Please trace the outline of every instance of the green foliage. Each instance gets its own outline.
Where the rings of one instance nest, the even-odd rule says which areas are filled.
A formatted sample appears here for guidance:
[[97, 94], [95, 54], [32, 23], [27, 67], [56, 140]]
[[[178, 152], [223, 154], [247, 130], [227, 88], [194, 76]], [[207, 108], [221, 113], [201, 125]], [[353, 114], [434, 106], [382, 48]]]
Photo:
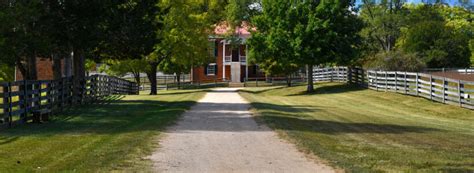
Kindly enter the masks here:
[[231, 29], [232, 32], [234, 30], [236, 26], [241, 26], [242, 22], [245, 21], [250, 21], [250, 18], [255, 15], [259, 13], [258, 5], [260, 5], [258, 1], [259, 0], [229, 0], [227, 5], [225, 7], [225, 15], [227, 23]]
[[[474, 17], [474, 13], [461, 7], [453, 7], [436, 3], [433, 5], [420, 4], [416, 5], [412, 4], [405, 4], [401, 1], [399, 5], [392, 6], [390, 0], [379, 4], [369, 3], [364, 4], [361, 10], [360, 16], [364, 21], [366, 26], [361, 33], [364, 43], [363, 56], [369, 64], [366, 66], [372, 66], [386, 61], [380, 61], [373, 63], [369, 62], [375, 57], [406, 52], [412, 55], [416, 55], [420, 61], [428, 67], [432, 68], [441, 67], [465, 67], [470, 66], [470, 59], [472, 50], [469, 46], [469, 42], [473, 39], [474, 26], [471, 21]], [[407, 69], [413, 61], [409, 58], [399, 58], [399, 60], [407, 60], [399, 69]], [[395, 53], [391, 51], [399, 51]], [[387, 56], [386, 59], [391, 59]]]
[[[262, 65], [262, 69], [269, 73], [278, 73], [283, 72], [288, 75], [296, 70], [298, 66], [324, 64], [328, 63], [347, 64], [352, 61], [356, 54], [356, 50], [359, 40], [358, 33], [362, 27], [362, 24], [355, 14], [351, 11], [352, 3], [345, 1], [310, 1], [262, 0], [263, 13], [253, 18], [253, 23], [257, 29], [249, 40], [250, 50], [250, 57], [256, 62]], [[312, 88], [312, 79], [309, 84]]]
[[14, 74], [15, 72], [15, 68], [11, 66], [9, 66], [5, 64], [0, 64], [0, 82], [10, 82], [14, 80], [15, 78]]
[[379, 53], [370, 58], [366, 64], [366, 68], [377, 70], [400, 71], [420, 71], [427, 66], [426, 65], [421, 59], [419, 59], [417, 55], [413, 53], [405, 53], [401, 51], [397, 51], [383, 52], [383, 51]]
[[432, 68], [453, 67], [470, 67], [470, 62], [471, 52], [469, 48], [469, 42], [470, 38], [466, 31], [462, 30], [467, 26], [459, 26], [457, 31], [451, 22], [448, 24], [438, 11], [441, 7], [429, 5], [421, 5], [411, 10], [411, 14], [409, 18], [410, 23], [407, 28], [402, 30], [403, 32], [398, 44], [404, 50], [408, 52], [417, 53], [420, 57], [427, 65], [427, 66]]
[[[291, 28], [296, 26], [294, 20], [290, 20], [291, 16], [280, 12], [281, 9], [291, 9], [291, 2], [263, 1], [263, 14], [253, 17], [253, 24], [258, 28], [258, 32], [253, 32], [251, 37], [248, 42], [250, 48], [249, 52], [250, 62], [254, 62], [259, 64], [259, 68], [261, 69], [270, 75], [288, 75], [294, 72], [298, 69], [298, 59], [295, 57], [294, 48], [289, 42], [292, 38]], [[275, 18], [276, 14], [280, 17]]]
[[[162, 57], [163, 61], [160, 62], [159, 67], [162, 70], [168, 73], [183, 73], [188, 72], [192, 67], [201, 66], [211, 61], [212, 61], [209, 51], [208, 37], [210, 33], [211, 27], [215, 19], [211, 16], [212, 12], [213, 3], [206, 4], [207, 1], [196, 1], [176, 0], [170, 1], [163, 1], [160, 5], [164, 8], [168, 9], [167, 15], [162, 18], [164, 26], [163, 30], [158, 32], [159, 36], [162, 40], [160, 44], [155, 45], [155, 50], [152, 55], [155, 57]], [[211, 8], [200, 8], [203, 6], [207, 6]]]
[[360, 18], [364, 21], [365, 25], [361, 32], [361, 36], [362, 36], [365, 43], [367, 54], [372, 54], [381, 51], [390, 51], [394, 49], [396, 41], [400, 36], [400, 28], [406, 25], [406, 21], [405, 21], [408, 11], [403, 5], [403, 1], [395, 1], [396, 5], [392, 5], [392, 1], [385, 1], [379, 4], [373, 3], [368, 0], [364, 0], [364, 4], [362, 7], [360, 14]]
[[100, 72], [104, 72], [108, 74], [108, 75], [117, 76], [123, 76], [129, 73], [136, 71], [140, 71], [144, 70], [147, 63], [140, 59], [130, 59], [126, 60], [110, 60], [106, 61], [106, 65], [102, 65], [99, 69]]

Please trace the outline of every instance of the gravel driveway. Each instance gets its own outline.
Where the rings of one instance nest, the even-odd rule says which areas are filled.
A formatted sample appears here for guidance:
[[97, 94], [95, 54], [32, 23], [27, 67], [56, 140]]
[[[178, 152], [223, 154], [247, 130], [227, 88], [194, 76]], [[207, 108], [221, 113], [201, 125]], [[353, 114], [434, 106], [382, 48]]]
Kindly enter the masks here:
[[155, 171], [160, 172], [296, 172], [300, 173], [307, 172], [334, 172], [332, 168], [323, 164], [309, 159], [302, 153], [298, 152], [295, 146], [279, 138], [275, 132], [271, 131], [268, 127], [257, 124], [252, 117], [248, 110], [251, 106], [237, 93], [237, 89], [227, 88], [217, 89], [210, 92], [194, 106], [184, 114], [181, 120], [175, 125], [169, 128], [163, 137], [159, 140], [159, 147], [151, 157], [154, 164]]

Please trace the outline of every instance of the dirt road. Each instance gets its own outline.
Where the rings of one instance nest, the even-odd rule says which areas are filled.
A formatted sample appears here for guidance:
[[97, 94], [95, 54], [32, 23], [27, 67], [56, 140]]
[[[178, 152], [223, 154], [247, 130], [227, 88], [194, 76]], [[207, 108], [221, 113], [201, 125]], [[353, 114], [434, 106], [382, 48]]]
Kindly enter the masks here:
[[257, 124], [252, 117], [248, 110], [251, 106], [233, 89], [225, 89], [216, 89], [210, 92], [194, 106], [184, 114], [181, 120], [175, 125], [169, 128], [165, 134], [160, 140], [158, 149], [154, 153], [151, 158], [154, 163], [154, 169], [158, 172], [296, 172], [300, 173], [307, 172], [333, 172], [333, 168], [309, 159], [302, 153], [298, 152], [295, 146], [279, 138], [275, 132], [271, 131], [268, 127]]

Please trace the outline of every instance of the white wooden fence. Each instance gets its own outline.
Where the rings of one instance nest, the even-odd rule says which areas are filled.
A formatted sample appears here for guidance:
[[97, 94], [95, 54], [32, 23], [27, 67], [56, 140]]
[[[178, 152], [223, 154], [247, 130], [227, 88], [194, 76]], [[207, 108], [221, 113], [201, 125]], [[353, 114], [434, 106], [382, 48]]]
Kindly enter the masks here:
[[464, 108], [474, 109], [474, 81], [469, 81], [459, 80], [422, 73], [391, 71], [380, 71], [366, 70], [359, 68], [335, 67], [333, 68], [315, 68], [313, 73], [314, 81], [324, 81], [345, 82], [357, 84], [374, 90], [381, 91], [394, 92], [409, 95], [423, 97], [430, 100], [447, 104], [457, 105]]
[[347, 82], [348, 80], [348, 68], [346, 67], [335, 67], [319, 68], [317, 67], [313, 69], [313, 80], [317, 82], [320, 81], [343, 82]]
[[402, 72], [392, 71], [371, 71], [367, 71], [368, 87], [378, 91], [389, 91], [423, 97], [438, 102], [449, 104], [458, 105], [465, 108], [474, 109], [474, 81], [466, 81], [453, 79], [421, 73]]

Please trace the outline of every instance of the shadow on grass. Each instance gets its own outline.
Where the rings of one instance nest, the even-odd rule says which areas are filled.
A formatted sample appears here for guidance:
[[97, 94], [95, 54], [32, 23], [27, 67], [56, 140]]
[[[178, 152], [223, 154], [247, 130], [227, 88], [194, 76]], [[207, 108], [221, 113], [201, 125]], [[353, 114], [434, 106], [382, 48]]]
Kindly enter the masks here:
[[274, 90], [279, 89], [285, 88], [287, 86], [275, 86], [271, 87], [271, 86], [264, 89], [256, 90], [250, 90], [242, 89], [238, 91], [240, 92], [254, 94], [258, 94], [263, 93], [265, 92]]
[[326, 84], [322, 84], [322, 86], [318, 86], [318, 84], [315, 84], [315, 87], [313, 92], [309, 93], [305, 91], [300, 92], [295, 94], [290, 94], [286, 96], [296, 96], [307, 95], [326, 94], [332, 94], [343, 93], [359, 91], [367, 89], [359, 86], [347, 84], [332, 84], [330, 85]]
[[[44, 124], [30, 124], [24, 125], [11, 129], [0, 131], [0, 145], [10, 143], [24, 136], [43, 136], [66, 135], [95, 134], [113, 134], [130, 133], [144, 131], [163, 131], [165, 127], [174, 123], [182, 113], [195, 103], [194, 101], [180, 101], [174, 102], [147, 100], [114, 100], [107, 104], [99, 105], [85, 105], [72, 109], [68, 110], [48, 123]], [[257, 108], [262, 110], [262, 116], [258, 116], [271, 126], [280, 129], [302, 131], [307, 131], [330, 134], [341, 133], [421, 133], [438, 130], [436, 129], [414, 126], [406, 126], [389, 124], [360, 123], [319, 120], [308, 117], [300, 116], [297, 112], [309, 112], [324, 111], [324, 108], [307, 105], [300, 105], [296, 106], [288, 105], [279, 105], [268, 103], [253, 103], [252, 105]], [[265, 131], [269, 129], [265, 128], [255, 128], [253, 117], [247, 116], [245, 111], [251, 107], [247, 104], [233, 103], [200, 103], [195, 105], [192, 116], [188, 126], [181, 126], [178, 130], [179, 133], [186, 133], [196, 131], [239, 132], [250, 131]], [[209, 124], [205, 126], [194, 126], [195, 121], [204, 121]]]
[[272, 113], [274, 115], [269, 115], [262, 117], [262, 120], [269, 124], [272, 127], [278, 129], [282, 129], [290, 131], [302, 131], [329, 134], [352, 133], [364, 133], [387, 134], [417, 133], [422, 133], [436, 131], [440, 131], [439, 129], [429, 128], [417, 126], [412, 126], [389, 124], [362, 123], [329, 121], [325, 120], [311, 119], [298, 118], [294, 117], [282, 116], [278, 116], [278, 114]]
[[286, 105], [280, 105], [265, 103], [255, 102], [250, 105], [259, 110], [260, 116], [256, 116], [258, 120], [267, 123], [273, 128], [286, 130], [307, 131], [330, 134], [343, 133], [387, 133], [394, 134], [414, 132], [415, 133], [420, 133], [432, 131], [441, 131], [438, 129], [416, 126], [410, 126], [390, 124], [363, 123], [345, 122], [331, 121], [314, 119], [310, 116], [298, 114], [298, 112], [313, 112], [324, 111], [325, 107], [319, 107], [308, 105], [298, 105], [294, 106]]
[[58, 116], [53, 117], [51, 121], [43, 124], [24, 124], [13, 128], [0, 131], [0, 145], [12, 142], [24, 136], [42, 136], [86, 134], [116, 134], [143, 131], [162, 131], [166, 125], [173, 123], [179, 116], [179, 115], [196, 102], [192, 101], [182, 101], [174, 102], [143, 100], [112, 100], [104, 104], [88, 105], [82, 105], [66, 110]]

